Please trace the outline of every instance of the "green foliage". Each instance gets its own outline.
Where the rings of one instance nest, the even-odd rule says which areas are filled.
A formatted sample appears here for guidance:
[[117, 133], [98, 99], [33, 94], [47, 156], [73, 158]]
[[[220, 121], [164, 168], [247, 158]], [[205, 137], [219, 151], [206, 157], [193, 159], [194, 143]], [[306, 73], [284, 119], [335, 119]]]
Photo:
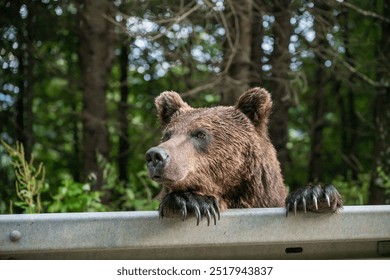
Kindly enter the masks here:
[[52, 198], [52, 200], [43, 202], [46, 207], [48, 212], [96, 212], [107, 211], [110, 209], [102, 203], [103, 192], [95, 191], [91, 191], [91, 187], [89, 183], [82, 183], [74, 182], [72, 178], [63, 180], [61, 185], [58, 187], [57, 192]]
[[[113, 164], [110, 163], [100, 155], [97, 155], [99, 164], [102, 168], [104, 181], [103, 190], [110, 193], [111, 198], [116, 198], [108, 203], [112, 210], [153, 210], [157, 209], [158, 203], [157, 201], [153, 199], [153, 195], [159, 187], [157, 183], [148, 178], [146, 170], [142, 170], [130, 176], [128, 184], [119, 180], [116, 169]], [[141, 183], [141, 188], [133, 187], [140, 183]]]
[[[148, 148], [157, 144], [160, 136], [153, 100], [162, 90], [173, 90], [183, 93], [208, 84], [222, 74], [228, 35], [235, 33], [217, 20], [226, 16], [222, 10], [202, 9], [184, 18], [180, 17], [183, 7], [172, 1], [165, 3], [157, 1], [120, 1], [118, 16], [114, 20], [120, 35], [107, 91], [107, 125], [109, 130], [110, 160], [98, 159], [104, 171], [104, 186], [100, 192], [92, 191], [92, 183], [82, 183], [82, 110], [83, 106], [77, 33], [72, 31], [79, 26], [78, 6], [69, 1], [7, 1], [2, 5], [3, 11], [0, 24], [0, 138], [10, 143], [23, 138], [23, 125], [18, 122], [18, 116], [30, 117], [24, 111], [31, 102], [33, 119], [34, 160], [45, 163], [45, 167], [20, 160], [25, 157], [16, 149], [10, 165], [5, 151], [0, 147], [0, 213], [15, 211], [24, 212], [104, 211], [157, 209], [157, 202], [153, 199], [159, 191], [159, 186], [148, 178], [145, 170], [144, 153]], [[316, 17], [311, 22], [310, 17], [320, 5], [305, 1], [294, 1], [291, 21], [293, 32], [289, 48], [291, 57], [288, 83], [291, 93], [292, 106], [289, 111], [289, 137], [287, 145], [289, 156], [284, 180], [293, 189], [307, 183], [314, 111], [315, 95], [318, 89], [318, 70], [322, 67], [322, 75], [326, 77], [322, 144], [321, 151], [321, 181], [334, 183], [340, 190], [347, 204], [363, 204], [367, 202], [369, 178], [373, 164], [373, 111], [373, 97], [378, 91], [367, 80], [377, 81], [378, 69], [387, 66], [377, 58], [383, 53], [380, 49], [383, 22], [377, 18], [363, 15], [355, 10], [336, 3], [323, 12], [323, 19]], [[129, 45], [128, 74], [129, 95], [127, 102], [129, 151], [128, 182], [118, 180], [118, 167], [115, 161], [120, 153], [118, 129], [121, 125], [118, 116], [121, 94], [119, 50], [124, 43]], [[195, 94], [184, 96], [186, 101], [195, 106], [213, 106], [219, 103], [220, 93], [228, 83], [222, 83]], [[271, 71], [263, 69], [273, 63], [272, 51], [262, 49], [262, 61], [253, 62], [253, 67], [260, 67], [253, 72], [262, 80], [260, 86], [268, 88], [273, 79]], [[253, 43], [261, 49], [266, 37], [273, 38], [273, 26], [275, 19], [271, 20], [273, 2], [266, 1], [258, 5], [263, 17], [263, 41]], [[368, 1], [364, 3], [352, 2], [363, 11], [384, 14], [384, 1]], [[323, 29], [326, 39], [321, 44], [305, 39], [305, 34]], [[380, 169], [376, 172], [382, 186], [389, 192], [389, 177]], [[134, 23], [145, 20], [157, 26], [150, 32]], [[352, 170], [361, 173], [356, 181], [346, 174]], [[355, 69], [353, 73], [345, 67], [344, 61]], [[322, 59], [332, 63], [328, 66], [321, 65]], [[356, 118], [348, 119], [352, 112], [356, 112]], [[234, 65], [234, 71], [240, 71], [240, 65]], [[343, 150], [342, 144], [344, 137], [347, 141]], [[29, 14], [22, 16], [23, 9]], [[348, 162], [342, 157], [350, 157]]]
[[367, 204], [370, 185], [370, 174], [366, 173], [361, 173], [363, 174], [358, 174], [358, 180], [353, 180], [350, 178], [342, 176], [338, 176], [334, 179], [332, 183], [336, 186], [340, 193], [343, 199], [344, 205], [362, 205]]
[[384, 171], [382, 167], [378, 167], [377, 170], [377, 182], [375, 182], [375, 185], [385, 189], [385, 194], [388, 195], [390, 194], [390, 173], [389, 175]]
[[[130, 184], [138, 180], [142, 182], [143, 188], [134, 188], [126, 187], [125, 183], [119, 181], [114, 166], [105, 160], [102, 156], [98, 155], [99, 162], [103, 169], [104, 186], [102, 191], [93, 191], [91, 188], [92, 183], [85, 183], [75, 182], [73, 178], [69, 177], [62, 179], [61, 184], [56, 188], [50, 188], [48, 183], [45, 183], [45, 168], [42, 162], [36, 169], [33, 159], [28, 163], [25, 159], [25, 155], [23, 145], [17, 142], [15, 149], [10, 146], [1, 140], [2, 145], [5, 147], [11, 158], [11, 165], [14, 169], [16, 177], [16, 192], [18, 200], [10, 201], [10, 208], [9, 213], [13, 213], [15, 207], [22, 210], [23, 213], [58, 212], [95, 212], [121, 210], [156, 210], [158, 202], [153, 199], [153, 195], [158, 189], [158, 184], [152, 181], [148, 178], [145, 169], [135, 174], [137, 176], [131, 176]], [[1, 201], [0, 208], [0, 213], [6, 213], [6, 206], [5, 202]]]
[[39, 213], [42, 211], [41, 194], [47, 186], [45, 183], [45, 168], [41, 162], [36, 169], [33, 158], [28, 162], [26, 160], [23, 145], [17, 142], [15, 149], [10, 146], [1, 140], [2, 145], [4, 146], [11, 158], [11, 165], [14, 167], [16, 179], [15, 188], [16, 186], [16, 193], [19, 200], [12, 203], [16, 206], [22, 209], [26, 213]]

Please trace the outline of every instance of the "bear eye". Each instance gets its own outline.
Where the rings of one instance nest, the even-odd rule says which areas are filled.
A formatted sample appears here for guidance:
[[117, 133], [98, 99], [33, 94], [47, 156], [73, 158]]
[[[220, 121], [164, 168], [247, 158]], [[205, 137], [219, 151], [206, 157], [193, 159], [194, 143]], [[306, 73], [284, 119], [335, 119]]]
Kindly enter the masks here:
[[168, 141], [171, 137], [172, 133], [169, 131], [168, 131], [164, 133], [161, 139], [161, 143], [162, 142]]
[[195, 136], [196, 138], [201, 139], [205, 139], [206, 137], [206, 133], [202, 131], [200, 131], [196, 133]]
[[195, 129], [191, 134], [193, 141], [192, 141], [194, 146], [198, 151], [206, 153], [208, 149], [210, 143], [212, 139], [212, 137], [209, 132], [205, 129]]
[[192, 135], [195, 138], [203, 140], [207, 138], [207, 133], [203, 130], [197, 130], [193, 132]]

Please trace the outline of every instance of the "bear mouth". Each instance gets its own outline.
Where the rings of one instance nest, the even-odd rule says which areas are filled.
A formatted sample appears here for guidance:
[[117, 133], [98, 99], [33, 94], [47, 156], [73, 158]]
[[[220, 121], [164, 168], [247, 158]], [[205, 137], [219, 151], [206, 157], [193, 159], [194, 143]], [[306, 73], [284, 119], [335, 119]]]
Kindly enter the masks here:
[[175, 181], [173, 180], [160, 175], [155, 175], [150, 178], [158, 183], [172, 183]]
[[160, 181], [163, 180], [163, 177], [158, 175], [156, 175], [152, 177], [152, 180], [156, 181]]
[[148, 177], [152, 180], [158, 183], [165, 185], [174, 185], [183, 180], [188, 176], [187, 171], [183, 174], [178, 174], [178, 172], [177, 172], [173, 174], [165, 170], [153, 168], [149, 168], [148, 171]]

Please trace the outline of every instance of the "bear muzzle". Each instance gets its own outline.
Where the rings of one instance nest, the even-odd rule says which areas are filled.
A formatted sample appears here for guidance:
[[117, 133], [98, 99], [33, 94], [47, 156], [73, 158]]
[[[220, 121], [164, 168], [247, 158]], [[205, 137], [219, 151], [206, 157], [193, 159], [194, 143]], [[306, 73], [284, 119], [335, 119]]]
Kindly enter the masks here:
[[164, 169], [169, 160], [169, 156], [165, 150], [163, 148], [159, 147], [152, 147], [147, 151], [145, 155], [145, 159], [147, 164], [148, 172], [148, 176], [152, 179], [156, 181], [159, 181], [164, 180]]

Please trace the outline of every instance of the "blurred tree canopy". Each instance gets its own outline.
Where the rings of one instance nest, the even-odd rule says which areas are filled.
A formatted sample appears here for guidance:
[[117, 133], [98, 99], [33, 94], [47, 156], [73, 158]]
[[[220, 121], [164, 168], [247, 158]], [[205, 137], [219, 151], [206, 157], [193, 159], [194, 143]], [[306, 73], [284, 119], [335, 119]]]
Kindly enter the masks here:
[[[159, 141], [160, 133], [154, 108], [154, 99], [161, 91], [176, 90], [193, 106], [231, 105], [243, 91], [253, 86], [266, 87], [273, 96], [274, 108], [270, 125], [270, 134], [278, 153], [287, 185], [292, 190], [309, 182], [333, 182], [340, 190], [347, 204], [389, 204], [390, 192], [390, 57], [389, 2], [384, 0], [373, 1], [339, 0], [326, 1], [210, 0], [178, 1], [128, 0], [36, 0], [28, 1], [0, 0], [0, 138], [3, 142], [0, 146], [0, 213], [28, 212], [36, 186], [24, 183], [25, 176], [37, 182], [42, 211], [54, 212], [156, 209], [156, 203], [153, 199], [160, 188], [146, 177], [144, 152]], [[24, 166], [24, 172], [15, 172], [18, 166]], [[42, 177], [34, 179], [34, 171]], [[23, 152], [17, 142], [24, 146]]]

